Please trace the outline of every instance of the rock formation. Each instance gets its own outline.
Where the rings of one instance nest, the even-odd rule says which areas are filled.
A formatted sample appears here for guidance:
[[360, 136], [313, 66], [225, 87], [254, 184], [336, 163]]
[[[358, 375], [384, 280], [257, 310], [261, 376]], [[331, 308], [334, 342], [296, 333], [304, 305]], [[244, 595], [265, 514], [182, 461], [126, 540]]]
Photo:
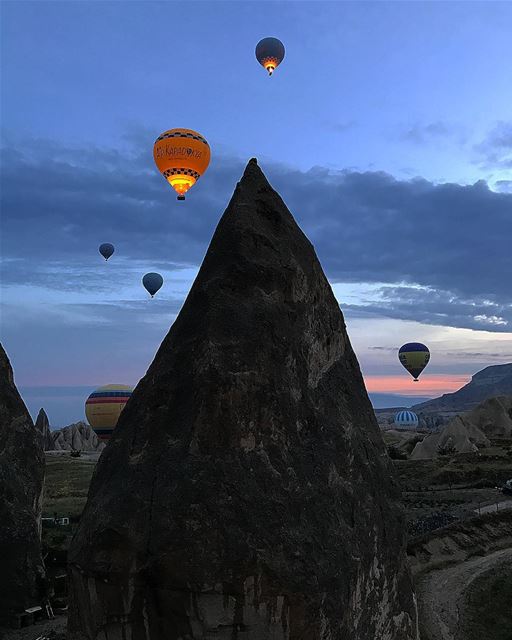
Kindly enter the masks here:
[[53, 449], [53, 440], [52, 433], [50, 429], [49, 421], [46, 413], [42, 407], [38, 414], [35, 424], [36, 429], [41, 433], [43, 450], [45, 451]]
[[51, 432], [52, 440], [51, 450], [66, 450], [97, 451], [101, 451], [105, 445], [100, 441], [95, 433], [89, 425], [81, 421], [55, 431]]
[[119, 423], [96, 468], [83, 517], [70, 550], [70, 639], [217, 640], [408, 640], [417, 637], [414, 598], [405, 556], [405, 528], [401, 513], [396, 509], [397, 490], [390, 478], [391, 468], [338, 305], [312, 247], [277, 194], [252, 159], [217, 228], [198, 275], [180, 313], [120, 417]]
[[465, 422], [470, 423], [484, 433], [486, 437], [494, 439], [505, 439], [507, 440], [512, 438], [512, 395], [491, 398], [485, 401], [472, 411], [464, 415]]
[[422, 441], [417, 443], [412, 452], [410, 458], [413, 459], [428, 459], [437, 457], [442, 451], [448, 447], [454, 449], [454, 453], [466, 453], [478, 451], [479, 447], [486, 447], [490, 446], [490, 442], [480, 430], [469, 423], [465, 422], [464, 418], [460, 416], [456, 416], [453, 420], [440, 431], [426, 436]]
[[99, 439], [91, 427], [87, 423], [80, 421], [59, 429], [51, 431], [47, 415], [43, 409], [40, 409], [35, 425], [36, 429], [41, 433], [44, 451], [51, 451], [80, 450], [85, 452], [94, 451], [101, 451], [105, 445]]
[[462, 415], [458, 415], [438, 432], [429, 435], [416, 445], [411, 455], [411, 459], [425, 459], [437, 457], [440, 449], [444, 448], [448, 443], [452, 445], [457, 453], [477, 452], [479, 448], [489, 447], [491, 444], [490, 440], [508, 439], [512, 438], [512, 396], [505, 396], [486, 400], [473, 410]]
[[15, 385], [12, 368], [2, 345], [0, 345], [0, 559], [0, 620], [39, 602], [39, 582], [44, 575], [40, 538], [41, 504], [44, 476], [44, 458], [41, 433], [35, 428], [29, 413]]

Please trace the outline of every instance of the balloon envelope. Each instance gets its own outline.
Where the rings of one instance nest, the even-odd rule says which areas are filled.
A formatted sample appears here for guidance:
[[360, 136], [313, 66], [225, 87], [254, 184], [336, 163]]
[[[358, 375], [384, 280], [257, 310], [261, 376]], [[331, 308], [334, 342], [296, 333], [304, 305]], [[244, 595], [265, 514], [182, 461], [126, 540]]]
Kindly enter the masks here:
[[285, 55], [285, 49], [283, 44], [279, 39], [272, 37], [268, 37], [259, 41], [256, 47], [255, 53], [258, 61], [268, 72], [270, 77], [271, 76], [276, 67], [281, 63]]
[[160, 274], [153, 272], [144, 275], [142, 281], [143, 285], [150, 294], [152, 298], [156, 293], [163, 285], [163, 278]]
[[178, 200], [184, 200], [186, 192], [193, 186], [208, 167], [210, 160], [210, 148], [205, 138], [196, 131], [181, 128], [168, 130], [160, 135], [154, 143], [154, 160], [160, 172], [178, 194]]
[[419, 422], [418, 416], [414, 412], [407, 410], [403, 410], [398, 412], [395, 416], [394, 422], [396, 429], [417, 429]]
[[112, 256], [115, 250], [114, 246], [110, 243], [104, 243], [100, 245], [99, 250], [100, 254], [107, 260]]
[[132, 394], [133, 389], [129, 386], [116, 384], [110, 384], [96, 389], [87, 399], [85, 405], [85, 411], [87, 419], [89, 423], [100, 440], [105, 441], [109, 440], [118, 420], [120, 414]]
[[421, 373], [427, 365], [430, 359], [430, 353], [428, 348], [422, 343], [407, 343], [400, 348], [398, 356], [401, 363], [404, 367], [413, 377], [416, 382]]

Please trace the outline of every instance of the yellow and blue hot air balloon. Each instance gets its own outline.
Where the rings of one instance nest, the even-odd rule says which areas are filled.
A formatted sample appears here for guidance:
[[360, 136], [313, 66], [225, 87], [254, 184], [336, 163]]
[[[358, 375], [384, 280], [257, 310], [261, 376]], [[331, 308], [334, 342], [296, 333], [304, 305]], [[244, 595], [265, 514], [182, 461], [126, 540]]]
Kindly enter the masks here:
[[427, 365], [430, 359], [430, 353], [428, 348], [422, 343], [407, 343], [400, 348], [398, 356], [401, 363], [404, 367], [413, 377], [415, 382], [418, 381], [418, 377]]
[[87, 399], [85, 405], [85, 411], [87, 419], [89, 423], [100, 440], [105, 442], [109, 440], [113, 431], [116, 426], [120, 413], [128, 401], [132, 393], [133, 389], [129, 386], [117, 384], [110, 384], [96, 389]]

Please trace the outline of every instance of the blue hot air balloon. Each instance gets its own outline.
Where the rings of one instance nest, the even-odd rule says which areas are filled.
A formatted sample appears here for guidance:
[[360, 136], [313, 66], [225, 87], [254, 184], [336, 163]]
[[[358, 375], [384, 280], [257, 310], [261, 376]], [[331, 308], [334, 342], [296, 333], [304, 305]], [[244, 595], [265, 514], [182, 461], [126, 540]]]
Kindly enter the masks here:
[[110, 243], [104, 243], [100, 245], [99, 250], [100, 254], [107, 260], [112, 256], [115, 250], [114, 246]]
[[163, 277], [159, 273], [151, 272], [143, 275], [142, 283], [145, 288], [150, 294], [152, 298], [153, 298], [157, 291], [162, 287], [163, 283]]
[[268, 72], [269, 76], [271, 76], [275, 69], [282, 61], [285, 55], [285, 49], [283, 44], [279, 39], [272, 37], [268, 37], [259, 41], [256, 47], [255, 53], [258, 61]]

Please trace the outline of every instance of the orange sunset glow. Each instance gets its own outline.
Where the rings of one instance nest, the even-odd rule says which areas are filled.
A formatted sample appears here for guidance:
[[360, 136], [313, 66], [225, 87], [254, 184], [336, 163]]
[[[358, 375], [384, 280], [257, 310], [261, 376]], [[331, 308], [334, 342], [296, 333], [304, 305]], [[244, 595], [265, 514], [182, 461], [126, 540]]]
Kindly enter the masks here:
[[440, 395], [444, 393], [450, 393], [455, 391], [469, 382], [472, 377], [467, 375], [458, 375], [432, 374], [422, 376], [419, 382], [414, 382], [411, 377], [409, 379], [402, 376], [365, 376], [364, 380], [368, 392], [381, 393], [395, 393], [403, 395], [411, 395], [415, 396], [422, 395]]

